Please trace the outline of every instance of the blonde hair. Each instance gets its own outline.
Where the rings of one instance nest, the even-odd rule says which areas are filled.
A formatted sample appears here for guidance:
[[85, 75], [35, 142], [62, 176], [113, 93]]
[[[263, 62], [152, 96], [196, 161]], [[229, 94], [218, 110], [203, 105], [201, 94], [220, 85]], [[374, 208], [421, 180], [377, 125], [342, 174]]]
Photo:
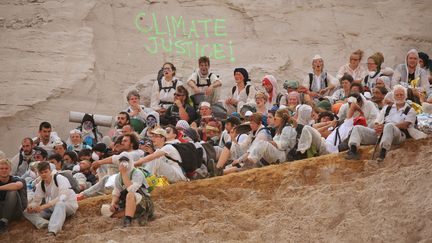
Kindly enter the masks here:
[[365, 52], [360, 49], [359, 49], [355, 51], [350, 55], [358, 55], [360, 60], [361, 61], [363, 57], [364, 53]]
[[8, 159], [1, 159], [0, 162], [0, 164], [6, 164], [10, 169], [12, 166], [11, 160], [10, 162]]
[[263, 93], [265, 92], [259, 91], [258, 91], [255, 96], [255, 100], [257, 98], [262, 98], [267, 101], [268, 97], [267, 94]]

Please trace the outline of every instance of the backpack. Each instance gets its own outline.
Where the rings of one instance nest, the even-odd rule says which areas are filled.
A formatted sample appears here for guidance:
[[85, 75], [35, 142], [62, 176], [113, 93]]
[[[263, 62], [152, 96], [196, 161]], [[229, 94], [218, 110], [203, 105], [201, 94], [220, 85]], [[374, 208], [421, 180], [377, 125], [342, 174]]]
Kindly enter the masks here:
[[184, 171], [188, 174], [193, 173], [196, 169], [201, 167], [203, 160], [202, 158], [203, 154], [202, 150], [198, 150], [195, 146], [194, 144], [187, 142], [185, 143], [181, 143], [169, 144], [171, 145], [179, 152], [182, 162], [179, 161], [174, 159], [167, 155], [165, 155], [165, 157], [179, 164]]
[[[54, 174], [54, 182], [57, 187], [58, 187], [57, 177], [59, 174], [67, 178], [71, 186], [70, 190], [71, 189], [76, 193], [80, 193], [81, 191], [80, 187], [77, 181], [73, 176], [72, 172], [68, 170], [64, 171], [61, 171]], [[45, 181], [42, 180], [41, 183], [42, 190], [45, 194], [46, 190], [45, 185]]]
[[175, 90], [177, 86], [178, 79], [176, 79], [173, 81], [173, 85], [171, 86], [166, 87], [162, 87], [162, 80], [160, 80], [162, 79], [158, 80], [159, 91], [164, 90], [165, 92], [169, 92], [172, 88], [173, 89]]
[[[249, 83], [247, 83], [245, 89], [246, 87], [246, 95], [249, 96], [251, 86], [253, 86]], [[232, 94], [233, 96], [237, 88], [237, 86], [233, 86], [232, 89]]]
[[[136, 167], [138, 168], [133, 168], [130, 174], [129, 178], [131, 181], [134, 172], [136, 171], [140, 171], [144, 176], [145, 177], [145, 181], [143, 181], [143, 185], [142, 185], [147, 191], [149, 193], [154, 190], [158, 181], [156, 176], [151, 174], [151, 173], [142, 167]], [[120, 177], [120, 182], [123, 186], [123, 180], [121, 176]]]
[[217, 162], [216, 151], [213, 145], [209, 143], [201, 143], [202, 147], [203, 147], [205, 152], [206, 152], [207, 161], [204, 161], [204, 165], [205, 164], [208, 169], [209, 167], [209, 161], [212, 160], [214, 161], [212, 162]]
[[304, 157], [299, 157], [299, 154], [297, 153], [298, 143], [299, 140], [303, 129], [304, 127], [304, 125], [300, 124], [299, 123], [295, 129], [297, 133], [296, 138], [296, 143], [294, 147], [289, 151], [287, 157], [289, 161], [298, 160], [298, 159], [302, 159]]
[[274, 105], [276, 105], [278, 108], [280, 106], [280, 102], [282, 98], [283, 96], [284, 98], [284, 95], [280, 93], [277, 95], [276, 102]]
[[[384, 119], [388, 116], [392, 107], [393, 106], [387, 106], [386, 111], [385, 109]], [[405, 132], [406, 138], [411, 138], [410, 134], [409, 134], [407, 129], [400, 129], [404, 134]], [[407, 115], [411, 109], [411, 106], [408, 105], [403, 112], [403, 114]], [[417, 126], [418, 121], [417, 119], [417, 117], [414, 125]]]
[[267, 127], [263, 127], [259, 129], [258, 129], [255, 134], [254, 134], [252, 138], [252, 142], [255, 140], [257, 133], [258, 135], [260, 131], [264, 130], [268, 133], [267, 134], [271, 136], [271, 132], [269, 128]]
[[[311, 86], [312, 88], [313, 78], [313, 73], [309, 73], [309, 90], [312, 91]], [[327, 74], [324, 80], [325, 86], [326, 87], [328, 87]]]
[[[211, 85], [211, 80], [210, 82], [211, 75], [214, 73], [210, 73], [208, 76], [208, 78], [206, 78], [206, 83], [202, 84], [199, 82], [200, 76], [198, 72], [197, 74], [197, 78], [196, 83], [197, 87], [202, 87], [207, 86], [207, 87]], [[219, 77], [218, 75], [215, 76]]]

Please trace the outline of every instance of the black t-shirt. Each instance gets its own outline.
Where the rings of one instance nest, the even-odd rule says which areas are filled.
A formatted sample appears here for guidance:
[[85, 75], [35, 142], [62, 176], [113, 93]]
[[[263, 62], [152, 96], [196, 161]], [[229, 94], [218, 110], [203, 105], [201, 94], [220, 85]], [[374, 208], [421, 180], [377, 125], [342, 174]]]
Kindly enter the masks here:
[[[166, 125], [171, 124], [175, 126], [178, 120], [180, 120], [179, 112], [179, 108], [175, 105], [171, 105], [167, 110], [165, 114], [161, 119], [160, 123], [163, 125]], [[185, 104], [185, 109], [188, 114], [189, 118], [188, 123], [196, 119], [196, 113], [194, 109], [194, 108], [187, 104]]]
[[[18, 177], [14, 176], [9, 176], [9, 178], [8, 182], [5, 183], [0, 181], [0, 186], [2, 186], [7, 184], [17, 182], [21, 180]], [[7, 191], [5, 190], [0, 190], [0, 201], [4, 201], [6, 196]]]
[[413, 74], [409, 73], [408, 76], [409, 83], [411, 83], [411, 81], [415, 79], [415, 73], [411, 73]]

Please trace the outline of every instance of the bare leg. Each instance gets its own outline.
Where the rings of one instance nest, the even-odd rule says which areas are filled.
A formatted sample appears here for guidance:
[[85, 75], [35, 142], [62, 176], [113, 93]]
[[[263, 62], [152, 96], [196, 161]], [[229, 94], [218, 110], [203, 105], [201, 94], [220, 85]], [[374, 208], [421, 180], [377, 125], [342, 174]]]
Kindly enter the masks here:
[[136, 208], [135, 195], [135, 193], [133, 192], [128, 192], [127, 196], [126, 197], [126, 203], [125, 212], [125, 216], [128, 216], [132, 218], [134, 217]]

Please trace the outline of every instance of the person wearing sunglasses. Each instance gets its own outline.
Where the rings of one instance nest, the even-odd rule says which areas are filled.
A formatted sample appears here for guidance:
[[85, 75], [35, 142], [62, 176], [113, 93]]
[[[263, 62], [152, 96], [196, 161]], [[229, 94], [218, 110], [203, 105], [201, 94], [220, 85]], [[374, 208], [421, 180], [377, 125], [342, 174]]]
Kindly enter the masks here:
[[170, 106], [162, 117], [160, 121], [162, 125], [168, 125], [170, 124], [175, 126], [179, 120], [185, 120], [189, 123], [195, 119], [196, 113], [193, 107], [186, 102], [189, 96], [187, 89], [183, 86], [178, 86], [174, 95], [174, 104]]

